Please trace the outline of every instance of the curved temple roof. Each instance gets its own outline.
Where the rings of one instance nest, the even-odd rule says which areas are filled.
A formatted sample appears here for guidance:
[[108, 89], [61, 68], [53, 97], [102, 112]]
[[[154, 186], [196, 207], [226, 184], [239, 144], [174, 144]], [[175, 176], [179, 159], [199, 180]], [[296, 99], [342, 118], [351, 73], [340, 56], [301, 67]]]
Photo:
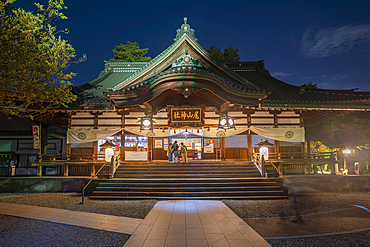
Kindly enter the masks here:
[[182, 92], [187, 91], [191, 93], [201, 88], [205, 88], [233, 103], [240, 104], [258, 104], [263, 107], [306, 109], [310, 108], [351, 109], [368, 109], [370, 102], [370, 92], [355, 92], [355, 90], [332, 90], [301, 87], [288, 84], [273, 77], [265, 68], [264, 61], [241, 62], [235, 63], [221, 63], [199, 44], [194, 31], [184, 17], [184, 22], [178, 30], [173, 44], [149, 62], [106, 62], [105, 68], [96, 79], [75, 89], [78, 94], [81, 105], [85, 107], [91, 105], [109, 106], [114, 102], [121, 101], [121, 107], [123, 102], [128, 105], [132, 103], [139, 104], [142, 96], [142, 103], [148, 100], [149, 95], [153, 97], [170, 88]]

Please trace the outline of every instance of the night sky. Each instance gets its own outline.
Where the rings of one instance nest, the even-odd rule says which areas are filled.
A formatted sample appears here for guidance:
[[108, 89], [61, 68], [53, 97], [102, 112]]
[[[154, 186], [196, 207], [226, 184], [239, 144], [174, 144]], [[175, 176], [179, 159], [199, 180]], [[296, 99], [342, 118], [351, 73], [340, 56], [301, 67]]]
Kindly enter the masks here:
[[[333, 89], [349, 89], [358, 88], [362, 91], [370, 91], [370, 0], [346, 0], [268, 1], [191, 1], [127, 1], [109, 0], [105, 1], [87, 0], [65, 0], [68, 10], [63, 12], [69, 19], [57, 21], [57, 27], [70, 29], [69, 34], [63, 36], [75, 49], [78, 56], [87, 55], [87, 61], [73, 66], [71, 70], [78, 74], [73, 80], [73, 85], [81, 85], [95, 79], [104, 67], [104, 61], [113, 58], [112, 48], [121, 43], [138, 42], [141, 48], [149, 48], [148, 55], [153, 58], [173, 43], [176, 31], [183, 23], [183, 18], [188, 17], [188, 24], [193, 28], [200, 44], [207, 49], [212, 45], [222, 48], [230, 45], [238, 49], [242, 61], [252, 61], [265, 59], [266, 67], [274, 77], [291, 84], [297, 85], [312, 82], [320, 88]], [[36, 1], [46, 5], [47, 0], [17, 0], [15, 5], [32, 11], [36, 10], [32, 3]]]

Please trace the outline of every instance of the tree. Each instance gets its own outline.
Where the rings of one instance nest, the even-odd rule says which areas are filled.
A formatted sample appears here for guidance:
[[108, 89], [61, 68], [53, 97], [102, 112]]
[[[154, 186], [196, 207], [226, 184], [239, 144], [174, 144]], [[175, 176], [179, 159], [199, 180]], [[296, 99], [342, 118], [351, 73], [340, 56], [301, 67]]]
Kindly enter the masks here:
[[144, 55], [148, 52], [149, 48], [141, 49], [139, 48], [139, 44], [136, 42], [132, 43], [128, 41], [126, 45], [122, 44], [121, 44], [114, 49], [112, 50], [115, 57], [116, 58], [110, 59], [110, 61], [119, 62], [147, 62], [151, 61], [151, 57], [144, 57]]
[[213, 45], [209, 48], [208, 52], [222, 62], [238, 62], [240, 61], [240, 57], [238, 53], [240, 49], [236, 48], [234, 49], [231, 45], [228, 47], [224, 48], [224, 50], [225, 51], [221, 52], [221, 49]]
[[310, 140], [324, 144], [332, 150], [337, 150], [350, 149], [356, 152], [356, 157], [364, 164], [369, 161], [370, 155], [370, 117], [369, 112], [365, 113], [353, 113], [338, 117], [306, 129], [306, 135]]
[[71, 93], [70, 80], [76, 73], [65, 73], [65, 70], [72, 64], [86, 60], [85, 54], [80, 60], [70, 61], [76, 56], [74, 48], [59, 36], [55, 36], [60, 32], [64, 33], [68, 33], [67, 29], [58, 32], [54, 22], [59, 19], [68, 19], [60, 10], [67, 9], [62, 0], [49, 0], [48, 5], [45, 9], [43, 5], [35, 3], [38, 11], [36, 14], [30, 11], [10, 6], [16, 0], [0, 0], [0, 112], [6, 115], [25, 116], [32, 118], [30, 111], [45, 111], [49, 109], [61, 106], [67, 107], [67, 105], [75, 100], [76, 96]]

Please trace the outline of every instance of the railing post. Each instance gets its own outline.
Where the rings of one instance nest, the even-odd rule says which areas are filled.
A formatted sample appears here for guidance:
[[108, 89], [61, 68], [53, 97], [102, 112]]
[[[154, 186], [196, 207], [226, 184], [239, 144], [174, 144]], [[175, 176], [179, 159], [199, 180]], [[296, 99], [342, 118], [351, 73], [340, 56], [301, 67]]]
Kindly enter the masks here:
[[278, 168], [282, 175], [284, 175], [282, 163], [278, 163], [278, 167], [280, 168]]
[[262, 177], [265, 177], [265, 162], [264, 155], [262, 155], [261, 160], [261, 173]]
[[42, 175], [42, 165], [38, 165], [37, 168], [37, 176], [41, 177]]
[[92, 164], [91, 167], [91, 176], [94, 176], [95, 174], [95, 164]]
[[306, 175], [310, 174], [309, 167], [308, 163], [305, 162], [304, 164], [305, 170], [305, 175]]
[[69, 170], [69, 166], [67, 165], [65, 165], [64, 168], [64, 176], [66, 176], [67, 178]]
[[115, 163], [115, 157], [113, 156], [111, 157], [110, 168], [110, 177], [113, 178], [114, 177]]

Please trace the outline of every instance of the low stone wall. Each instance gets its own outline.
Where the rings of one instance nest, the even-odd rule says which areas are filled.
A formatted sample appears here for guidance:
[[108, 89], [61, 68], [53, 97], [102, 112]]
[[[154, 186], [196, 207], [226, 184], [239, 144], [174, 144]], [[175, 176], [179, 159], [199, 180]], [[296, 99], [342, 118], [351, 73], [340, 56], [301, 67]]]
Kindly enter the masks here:
[[298, 176], [285, 176], [293, 186], [287, 185], [287, 180], [285, 180], [284, 185], [291, 191], [292, 191], [291, 187], [295, 187], [296, 192], [370, 192], [370, 176], [341, 175], [302, 175]]
[[16, 178], [13, 177], [9, 178], [0, 178], [0, 193], [30, 192], [34, 192], [38, 193], [45, 192], [81, 192], [85, 184], [85, 178], [49, 178], [45, 177], [37, 178], [34, 177], [30, 178]]

